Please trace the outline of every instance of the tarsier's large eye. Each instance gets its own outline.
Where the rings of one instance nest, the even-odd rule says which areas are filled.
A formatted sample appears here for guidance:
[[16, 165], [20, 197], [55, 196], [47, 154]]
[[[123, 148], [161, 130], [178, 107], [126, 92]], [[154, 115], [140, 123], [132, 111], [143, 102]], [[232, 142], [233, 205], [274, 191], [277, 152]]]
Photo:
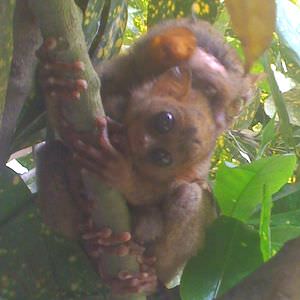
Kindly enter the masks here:
[[167, 151], [163, 149], [159, 148], [158, 148], [151, 150], [149, 154], [151, 162], [152, 162], [157, 165], [163, 167], [168, 166], [172, 164], [172, 159], [171, 154]]
[[174, 126], [175, 122], [175, 119], [172, 113], [163, 111], [154, 116], [153, 122], [154, 128], [155, 128], [157, 132], [161, 133], [161, 134], [169, 132]]

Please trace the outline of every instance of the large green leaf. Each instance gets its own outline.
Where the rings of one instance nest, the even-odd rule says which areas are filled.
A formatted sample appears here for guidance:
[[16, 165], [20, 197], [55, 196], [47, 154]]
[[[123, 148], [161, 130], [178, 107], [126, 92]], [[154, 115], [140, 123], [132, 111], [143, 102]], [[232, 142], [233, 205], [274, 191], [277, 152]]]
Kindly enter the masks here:
[[10, 73], [10, 68], [12, 59], [13, 45], [13, 16], [15, 5], [15, 0], [1, 0], [0, 5], [0, 29], [1, 27], [0, 34], [0, 126], [1, 124], [3, 111], [4, 109], [6, 97], [7, 86]]
[[[283, 246], [285, 242], [296, 237], [300, 236], [300, 182], [295, 184], [286, 184], [280, 191], [273, 195], [273, 202], [271, 222], [271, 242], [273, 253], [278, 250]], [[253, 217], [247, 222], [257, 227], [259, 223], [259, 216], [260, 210], [253, 215]]]
[[181, 0], [171, 0], [167, 1], [155, 0], [149, 0], [148, 13], [148, 18], [147, 22], [149, 27], [165, 19], [169, 19], [194, 15], [202, 19], [210, 21], [212, 23], [216, 18], [220, 2], [215, 0], [196, 0], [198, 1], [190, 0], [183, 1]]
[[225, 215], [234, 217], [241, 220], [246, 220], [251, 216], [258, 204], [262, 203], [263, 195], [263, 189], [264, 185], [267, 186], [269, 194], [274, 194], [281, 186], [287, 182], [289, 177], [291, 176], [296, 164], [296, 157], [293, 155], [286, 155], [284, 156], [274, 156], [269, 158], [261, 159], [250, 164], [245, 164], [238, 167], [229, 167], [224, 164], [220, 167], [217, 173], [214, 193], [223, 214]]
[[272, 196], [269, 190], [269, 186], [267, 185], [263, 185], [263, 192], [262, 196], [263, 196], [261, 209], [260, 224], [260, 242], [261, 250], [263, 255], [264, 261], [266, 261], [271, 258], [272, 254], [271, 249], [271, 243], [270, 226], [271, 214], [272, 200]]
[[28, 300], [39, 299], [43, 300], [56, 299], [79, 299], [96, 300], [106, 299], [102, 296], [105, 291], [101, 284], [98, 276], [93, 269], [85, 254], [76, 242], [71, 242], [51, 233], [49, 229], [43, 224], [33, 201], [33, 197], [18, 175], [7, 169], [1, 174], [0, 185], [0, 296], [7, 300]]
[[25, 206], [28, 204], [28, 199], [30, 195], [30, 191], [29, 190], [18, 174], [17, 174], [10, 169], [5, 167], [0, 174], [0, 225], [8, 220], [12, 217]]
[[[72, 243], [50, 233], [49, 229], [41, 223], [41, 219], [34, 205], [31, 203], [11, 220], [0, 228], [0, 236], [1, 240], [0, 255], [0, 295], [8, 299], [22, 299], [27, 300], [40, 299], [44, 300], [55, 299], [88, 299], [88, 297], [101, 293], [102, 289], [99, 278], [92, 268], [85, 254], [76, 243]], [[105, 299], [101, 297], [97, 299]]]
[[181, 283], [181, 294], [183, 300], [207, 300], [214, 299], [218, 296], [224, 293], [257, 268], [263, 262], [260, 250], [259, 234], [237, 220], [225, 217], [221, 217], [216, 221], [208, 231], [204, 249], [195, 257], [190, 260], [184, 271]]
[[116, 0], [114, 1], [110, 1], [110, 6], [106, 8], [108, 11], [107, 21], [104, 29], [100, 27], [100, 29], [92, 44], [90, 49], [90, 53], [92, 60], [95, 65], [105, 59], [111, 58], [111, 57], [119, 52], [123, 42], [123, 37], [126, 27], [128, 11], [128, 6], [127, 1], [121, 0]]
[[89, 48], [97, 34], [98, 30], [99, 30], [101, 17], [106, 0], [89, 0], [84, 12], [83, 27], [83, 29], [88, 47]]
[[277, 31], [280, 37], [283, 42], [293, 53], [294, 58], [296, 62], [300, 65], [300, 45], [299, 41], [300, 31], [300, 8], [288, 0], [276, 0], [277, 8]]
[[274, 196], [274, 202], [272, 210], [271, 232], [272, 238], [272, 245], [273, 249], [277, 250], [282, 247], [285, 242], [296, 237], [300, 236], [300, 183], [294, 184], [289, 184], [284, 187], [281, 191]]

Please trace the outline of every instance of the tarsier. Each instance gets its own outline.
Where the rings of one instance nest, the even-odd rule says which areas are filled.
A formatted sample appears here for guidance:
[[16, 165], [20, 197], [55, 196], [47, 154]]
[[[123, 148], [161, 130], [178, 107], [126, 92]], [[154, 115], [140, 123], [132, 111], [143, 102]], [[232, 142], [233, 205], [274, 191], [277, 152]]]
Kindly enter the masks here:
[[[155, 291], [159, 282], [166, 284], [180, 271], [189, 258], [203, 246], [206, 228], [215, 218], [215, 208], [208, 189], [207, 180], [211, 156], [218, 135], [227, 128], [238, 111], [241, 100], [247, 100], [251, 86], [250, 77], [245, 75], [243, 67], [236, 54], [224, 41], [222, 37], [206, 22], [183, 19], [175, 21], [168, 21], [151, 29], [147, 35], [139, 40], [127, 53], [95, 67], [101, 81], [101, 96], [107, 117], [98, 118], [96, 122], [99, 129], [99, 145], [95, 148], [82, 141], [79, 133], [70, 138], [65, 135], [73, 129], [62, 119], [57, 130], [76, 156], [76, 160], [84, 168], [97, 174], [103, 183], [120, 191], [127, 200], [133, 220], [132, 232], [115, 235], [107, 228], [87, 231], [82, 236], [95, 245], [90, 254], [96, 256], [107, 248], [115, 254], [122, 255], [131, 251], [130, 247], [141, 245], [145, 248], [145, 252], [138, 256], [141, 266], [141, 272], [137, 274], [124, 274], [111, 281], [114, 291], [127, 293], [144, 292], [149, 294]], [[44, 90], [50, 101], [58, 101], [58, 105], [63, 106], [65, 101], [78, 97], [83, 89], [88, 88], [86, 82], [78, 77], [83, 63], [64, 64], [49, 59], [51, 51], [55, 51], [55, 41], [45, 43], [38, 52], [43, 63], [42, 68]], [[47, 161], [39, 168], [44, 169], [57, 160], [49, 156], [62, 155], [59, 162], [63, 164], [65, 148], [61, 143], [43, 148], [42, 154]], [[80, 211], [73, 207], [72, 220], [68, 216], [69, 202], [59, 208], [66, 213], [65, 235], [71, 235], [77, 217], [80, 218]], [[40, 183], [49, 187], [41, 187], [42, 199], [53, 192], [44, 173], [50, 173], [48, 169], [40, 172]], [[60, 178], [61, 185], [65, 185], [65, 180]], [[76, 194], [73, 183], [72, 194]], [[52, 171], [54, 177], [59, 175]], [[48, 206], [42, 202], [40, 206]], [[77, 191], [77, 198], [81, 197]]]

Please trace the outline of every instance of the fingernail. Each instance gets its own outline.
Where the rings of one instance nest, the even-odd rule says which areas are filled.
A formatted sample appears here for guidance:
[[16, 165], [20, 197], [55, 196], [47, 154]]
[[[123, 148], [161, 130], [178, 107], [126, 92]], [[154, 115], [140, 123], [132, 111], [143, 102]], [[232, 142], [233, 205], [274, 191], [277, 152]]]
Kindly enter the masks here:
[[74, 64], [75, 67], [82, 71], [86, 70], [85, 69], [85, 64], [81, 61], [76, 61]]
[[88, 86], [88, 84], [86, 80], [82, 79], [78, 79], [76, 82], [78, 86], [84, 90], [87, 90]]

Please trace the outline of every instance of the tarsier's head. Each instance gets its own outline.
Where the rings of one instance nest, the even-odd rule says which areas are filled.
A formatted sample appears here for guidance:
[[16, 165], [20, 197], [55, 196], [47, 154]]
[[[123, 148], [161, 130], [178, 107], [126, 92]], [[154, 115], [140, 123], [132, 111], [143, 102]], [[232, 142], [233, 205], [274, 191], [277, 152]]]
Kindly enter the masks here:
[[231, 119], [231, 110], [235, 113], [237, 100], [241, 95], [241, 88], [245, 82], [242, 73], [236, 74], [231, 74], [216, 59], [199, 48], [192, 59], [183, 66], [172, 68], [154, 80], [133, 91], [128, 110], [125, 117], [125, 125], [127, 126], [129, 150], [136, 167], [144, 175], [153, 177], [159, 180], [171, 180], [178, 175], [190, 172], [191, 168], [204, 161], [208, 161], [213, 150], [217, 136], [228, 127]]

